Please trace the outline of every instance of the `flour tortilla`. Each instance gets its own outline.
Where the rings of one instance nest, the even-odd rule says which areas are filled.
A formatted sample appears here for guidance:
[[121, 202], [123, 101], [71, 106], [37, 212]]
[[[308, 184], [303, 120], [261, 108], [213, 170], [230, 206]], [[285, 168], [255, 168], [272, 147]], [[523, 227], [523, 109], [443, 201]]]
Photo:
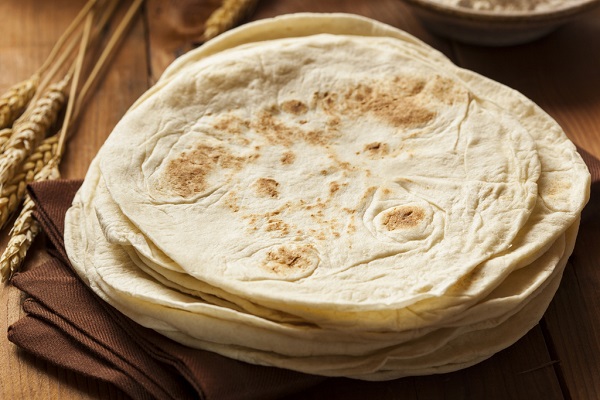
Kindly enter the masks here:
[[[250, 315], [238, 316], [231, 321], [223, 321], [230, 313], [224, 309], [201, 303], [194, 298], [164, 288], [139, 272], [132, 263], [118, 256], [119, 251], [107, 251], [103, 248], [102, 236], [96, 236], [97, 241], [77, 240], [78, 243], [92, 243], [95, 248], [79, 253], [93, 263], [83, 276], [92, 277], [106, 267], [120, 275], [106, 275], [108, 281], [97, 277], [91, 280], [91, 286], [97, 293], [131, 318], [187, 345], [214, 351], [246, 361], [332, 376], [351, 376], [358, 379], [379, 380], [417, 374], [447, 372], [490, 356], [499, 349], [511, 344], [536, 323], [553, 295], [568, 257], [572, 249], [577, 230], [576, 224], [567, 232], [568, 244], [556, 265], [548, 265], [553, 271], [549, 279], [526, 299], [522, 299], [508, 315], [497, 316], [478, 322], [472, 326], [458, 324], [456, 330], [451, 327], [437, 329], [415, 340], [398, 343], [394, 335], [372, 335], [364, 337], [364, 344], [354, 336], [342, 331], [328, 333], [321, 329], [310, 332], [307, 328], [272, 324], [267, 330], [268, 322], [256, 325], [257, 319]], [[93, 216], [77, 219], [86, 225], [93, 221]], [[77, 205], [68, 212], [77, 214], [81, 209]], [[87, 231], [82, 229], [69, 231], [76, 234]], [[480, 316], [486, 314], [473, 310], [473, 314]], [[489, 311], [485, 301], [480, 305]], [[118, 285], [116, 292], [110, 283]], [[493, 303], [497, 299], [492, 296], [489, 301]], [[283, 331], [283, 339], [276, 334]], [[200, 335], [200, 339], [189, 334]], [[283, 350], [281, 354], [273, 350]]]
[[[551, 271], [547, 276], [541, 272], [545, 280], [530, 278], [525, 288], [521, 280], [527, 274], [507, 279], [506, 283], [481, 302], [463, 314], [463, 318], [442, 326], [431, 326], [426, 329], [404, 332], [366, 332], [352, 333], [344, 329], [325, 329], [306, 322], [302, 324], [277, 323], [257, 316], [201, 301], [197, 298], [169, 288], [140, 271], [124, 250], [107, 242], [102, 234], [91, 206], [92, 202], [83, 200], [93, 194], [98, 182], [87, 178], [69, 213], [69, 219], [80, 224], [79, 229], [69, 229], [65, 239], [84, 247], [75, 252], [79, 258], [73, 258], [73, 264], [80, 274], [89, 279], [88, 283], [100, 296], [137, 322], [171, 336], [187, 336], [198, 346], [205, 342], [233, 348], [252, 348], [254, 353], [260, 352], [277, 354], [283, 359], [291, 357], [309, 358], [313, 356], [319, 359], [324, 356], [364, 356], [394, 347], [397, 354], [399, 344], [404, 344], [404, 356], [432, 352], [453, 338], [466, 332], [497, 325], [508, 319], [522, 307], [544, 290], [549, 281], [560, 272], [572, 250], [578, 226], [572, 226], [566, 236], [568, 244], [565, 249], [563, 237], [554, 244], [548, 254], [521, 271]], [[273, 364], [282, 367], [292, 367], [285, 364]]]
[[[259, 79], [261, 62], [251, 62], [255, 48], [230, 53], [199, 67], [200, 74], [176, 78], [123, 119], [101, 151], [100, 168], [111, 196], [132, 223], [189, 275], [241, 297], [249, 297], [269, 306], [285, 291], [287, 304], [319, 310], [332, 308], [343, 311], [401, 308], [442, 294], [482, 262], [507, 250], [535, 207], [540, 167], [532, 138], [516, 119], [504, 115], [490, 102], [470, 100], [468, 90], [430, 67], [395, 53], [389, 58], [380, 46], [394, 47], [394, 40], [321, 36], [316, 38], [272, 41], [258, 55], [280, 60], [274, 68], [293, 69], [302, 48], [319, 49], [305, 54], [305, 61], [314, 60], [292, 83], [292, 71], [277, 84]], [[321, 77], [325, 85], [308, 88], [308, 93], [299, 93], [304, 79], [316, 80], [328, 64], [377, 48], [365, 58], [375, 60], [376, 68], [359, 75], [366, 67], [358, 64], [344, 75], [341, 63], [328, 69], [336, 74]], [[368, 96], [373, 89], [379, 97], [397, 104], [396, 93], [419, 92], [399, 108], [386, 111], [389, 104], [381, 104], [383, 115], [363, 115], [361, 96]], [[303, 117], [285, 111], [287, 103], [298, 101], [307, 108], [313, 96], [326, 96]], [[376, 78], [376, 72], [399, 79], [389, 92]], [[406, 214], [415, 218], [400, 226], [387, 224]], [[330, 109], [328, 90], [341, 99]], [[280, 161], [287, 153], [296, 158], [292, 166]], [[242, 108], [244, 93], [252, 97], [249, 109]], [[477, 132], [492, 128], [497, 132], [481, 138]], [[344, 290], [328, 290], [342, 279]], [[279, 109], [269, 110], [279, 95]], [[291, 268], [285, 264], [286, 257], [296, 261]], [[173, 226], [181, 230], [180, 236], [171, 234]], [[258, 86], [248, 91], [248, 79]], [[222, 124], [230, 129], [223, 138]], [[276, 72], [267, 69], [263, 76], [267, 77]], [[279, 84], [287, 94], [277, 94]], [[341, 96], [357, 96], [343, 102]], [[319, 131], [328, 124], [340, 125]]]
[[[371, 330], [391, 329], [395, 331], [414, 329], [432, 325], [447, 325], [449, 320], [472, 321], [465, 317], [474, 318], [473, 309], [466, 310], [476, 302], [474, 294], [478, 275], [499, 264], [499, 259], [494, 262], [479, 266], [470, 278], [460, 283], [444, 298], [436, 299], [435, 303], [429, 302], [418, 303], [409, 309], [391, 309], [386, 312], [370, 312], [343, 314], [338, 311], [334, 315], [310, 321], [324, 327], [330, 325], [352, 330]], [[297, 323], [305, 320], [300, 317], [263, 307], [245, 299], [237, 297], [211, 286], [188, 275], [172, 271], [155, 264], [153, 261], [136, 251], [130, 243], [142, 240], [137, 231], [135, 241], [117, 240], [140, 269], [149, 274], [164, 285], [205, 300], [209, 294], [214, 304], [216, 298], [220, 301], [227, 299], [227, 307], [233, 308], [279, 322]], [[540, 256], [526, 268], [520, 268], [508, 275], [492, 293], [488, 295], [488, 299], [501, 292], [503, 296], [511, 295], [511, 304], [495, 303], [494, 307], [504, 312], [511, 309], [546, 280], [553, 270], [547, 265], [554, 265], [548, 260], [563, 253], [557, 242], [543, 248]], [[107, 201], [105, 189], [101, 178], [95, 187], [94, 200], [102, 198], [101, 204], [95, 203], [96, 214], [108, 213], [113, 217], [121, 213], [115, 205]], [[116, 236], [114, 232], [124, 229], [133, 234], [135, 228], [130, 225], [119, 225], [120, 230], [113, 226], [104, 229], [104, 235], [110, 239]], [[487, 318], [491, 318], [495, 315], [488, 309], [481, 313]], [[518, 241], [514, 242], [520, 250], [528, 249]], [[83, 199], [85, 203], [92, 199]]]
[[[308, 35], [320, 22], [331, 18], [327, 29], [346, 31], [358, 18], [357, 29], [343, 34], [376, 36], [369, 42], [400, 53], [421, 71], [435, 71], [444, 85], [450, 82], [454, 99], [446, 103], [442, 95], [431, 103], [435, 116], [424, 124], [429, 128], [463, 127], [459, 104], [453, 102], [466, 92], [469, 99], [464, 116], [499, 112], [500, 137], [504, 134], [508, 143], [487, 142], [482, 145], [467, 140], [472, 157], [466, 157], [480, 189], [491, 189], [491, 200], [509, 186], [511, 191], [497, 204], [491, 201], [483, 208], [503, 216], [505, 223], [520, 214], [510, 227], [503, 226], [504, 237], [491, 240], [485, 233], [475, 239], [492, 243], [489, 253], [454, 265], [454, 274], [446, 282], [434, 277], [437, 289], [429, 284], [413, 286], [409, 294], [386, 303], [377, 298], [370, 304], [336, 299], [308, 303], [301, 297], [290, 303], [286, 284], [305, 280], [301, 270], [285, 277], [291, 280], [274, 282], [280, 293], [262, 296], [249, 288], [270, 289], [262, 280], [273, 280], [273, 275], [256, 279], [255, 271], [242, 268], [242, 282], [218, 281], [191, 268], [164, 248], [163, 236], [151, 236], [140, 216], [127, 211], [145, 203], [148, 194], [164, 196], [165, 186], [155, 185], [160, 179], [138, 185], [138, 197], [126, 205], [113, 166], [114, 156], [131, 165], [145, 165], [138, 177], [165, 163], [155, 148], [155, 136], [139, 130], [157, 122], [162, 136], [158, 149], [170, 142], [186, 142], [178, 128], [185, 125], [185, 114], [195, 106], [207, 106], [192, 91], [204, 88], [193, 80], [207, 75], [222, 88], [218, 75], [211, 72], [211, 65], [247, 59], [239, 56], [263, 52], [265, 43], [252, 43], [220, 53], [217, 60], [199, 61], [212, 51], [210, 45], [181, 59], [167, 71], [157, 86], [144, 95], [121, 122], [96, 160], [102, 167], [90, 173], [107, 179], [108, 196], [88, 196], [118, 209], [113, 219], [103, 206], [93, 209], [90, 202], [78, 202], [67, 217], [67, 246], [74, 265], [95, 292], [135, 320], [173, 338], [243, 360], [321, 374], [380, 380], [406, 375], [449, 371], [473, 364], [513, 342], [540, 318], [557, 284], [569, 253], [557, 243], [574, 241], [579, 213], [589, 194], [589, 174], [573, 147], [555, 122], [522, 95], [468, 71], [453, 66], [442, 55], [403, 33], [389, 34], [401, 40], [390, 44], [378, 37], [393, 29], [374, 22], [370, 35], [367, 20], [350, 16], [316, 16], [312, 28], [299, 28], [311, 15], [303, 15], [252, 24], [246, 41], [242, 28], [213, 47], [220, 50], [257, 38], [264, 40], [282, 36]], [[449, 180], [460, 179], [460, 173], [435, 167], [443, 176], [408, 176], [392, 181], [410, 195], [426, 186], [425, 197], [410, 206], [426, 208], [433, 199], [448, 186]], [[395, 205], [375, 190], [368, 206], [360, 209], [376, 239], [399, 241], [396, 232], [378, 230], [378, 211], [392, 209]], [[434, 233], [435, 227], [403, 231], [399, 237], [414, 242]], [[182, 191], [183, 187], [171, 186], [177, 193], [176, 206], [192, 208], [197, 198]], [[202, 144], [225, 139], [244, 151], [244, 138], [205, 137], [201, 128]], [[295, 103], [277, 104], [272, 114], [294, 113], [304, 108]], [[263, 194], [282, 193], [267, 177], [254, 190]], [[425, 147], [435, 139], [413, 126], [407, 129]], [[489, 129], [491, 125], [484, 116], [464, 124], [469, 129]], [[362, 38], [324, 35], [317, 40], [340, 44], [345, 40], [361, 42]], [[378, 140], [365, 144], [362, 152], [389, 152]], [[119, 146], [132, 146], [128, 138], [142, 150], [135, 155], [119, 153]], [[232, 133], [243, 129], [244, 120], [220, 124]], [[485, 157], [490, 147], [505, 153], [490, 163]], [[171, 102], [169, 92], [174, 90], [186, 100], [183, 106]], [[433, 165], [447, 164], [447, 154], [435, 155]], [[140, 259], [151, 276], [141, 272], [131, 259]], [[194, 292], [194, 281], [216, 293]], [[155, 207], [166, 213], [173, 196]], [[302, 326], [313, 329], [310, 338], [294, 329]], [[406, 326], [401, 316], [412, 313], [418, 317]], [[429, 98], [438, 90], [431, 83], [422, 97]], [[201, 148], [196, 156], [223, 157]], [[291, 25], [287, 35], [268, 28]], [[355, 330], [347, 329], [363, 316], [370, 316]], [[369, 129], [373, 121], [366, 118], [355, 123]], [[383, 348], [396, 348], [408, 362], [394, 360], [398, 353]], [[138, 127], [143, 114], [156, 116]], [[284, 137], [274, 136], [276, 144], [286, 146]], [[435, 214], [426, 209], [422, 216], [429, 221]], [[403, 85], [401, 92], [407, 94], [415, 85]], [[111, 262], [122, 263], [123, 269], [107, 267]], [[236, 175], [224, 170], [219, 180]], [[323, 346], [313, 343], [316, 336], [324, 339]], [[311, 353], [302, 355], [302, 347], [308, 344]], [[178, 111], [161, 115], [166, 106]], [[324, 97], [318, 98], [324, 111], [327, 105]], [[394, 226], [403, 219], [387, 218]], [[364, 274], [360, 277], [370, 283], [375, 280]], [[340, 112], [334, 102], [328, 111]], [[347, 160], [330, 158], [341, 166]], [[449, 185], [463, 194], [469, 190]], [[253, 315], [252, 311], [267, 312], [262, 316]], [[226, 154], [222, 160], [237, 162]], [[280, 252], [274, 251], [270, 260], [276, 259]], [[234, 101], [243, 102], [243, 97], [233, 96]], [[452, 347], [463, 351], [452, 355]], [[233, 80], [243, 86], [243, 78]], [[554, 254], [562, 254], [558, 263]], [[167, 157], [178, 158], [172, 151]]]
[[[458, 312], [467, 305], [474, 302], [482, 295], [489, 292], [499, 282], [514, 269], [527, 264], [544, 252], [552, 241], [550, 240], [544, 242], [537, 239], [541, 236], [555, 236], [561, 232], [556, 229], [555, 219], [563, 218], [561, 214], [552, 215], [550, 219], [546, 218], [545, 206], [538, 204], [534, 214], [529, 221], [544, 220], [544, 224], [531, 223], [520, 232], [513, 245], [516, 250], [499, 257], [494, 258], [489, 266], [478, 265], [477, 269], [483, 271], [488, 281], [485, 285], [481, 284], [475, 271], [461, 280], [443, 297], [437, 297], [437, 309], [444, 310], [443, 315], [449, 315], [447, 311], [452, 304], [452, 300], [448, 299], [461, 297], [469, 301], [461, 301], [460, 306], [452, 308], [453, 312]], [[144, 250], [135, 246], [140, 256], [147, 264], [152, 264], [157, 273], [164, 275], [165, 271], [160, 268], [177, 270], [181, 267], [164, 255], [161, 250], [154, 247], [152, 241], [144, 244]], [[401, 320], [404, 328], [413, 328], [424, 322], [422, 318], [419, 317], [420, 311], [418, 307], [409, 311], [406, 316], [396, 318]], [[318, 311], [318, 315], [323, 317], [318, 323], [327, 324], [332, 318], [332, 323], [339, 324], [344, 318], [337, 307], [332, 315], [324, 314], [322, 309]], [[543, 121], [546, 116], [539, 110], [529, 110], [533, 106], [527, 100], [526, 104], [516, 104], [515, 109], [524, 110], [523, 114], [531, 113], [540, 114], [534, 121]], [[356, 326], [355, 322], [365, 318], [361, 315], [355, 315], [361, 311], [349, 311], [346, 320], [349, 327]], [[507, 97], [512, 103], [511, 108], [521, 99], [517, 96], [516, 101], [508, 89], [503, 88]], [[421, 309], [431, 314], [432, 305], [428, 302], [420, 301]], [[585, 189], [580, 197], [574, 196], [572, 204], [576, 210], [577, 204], [586, 196]], [[553, 122], [545, 124], [544, 129], [557, 130], [557, 125]], [[473, 80], [468, 71], [459, 71], [467, 81]], [[299, 312], [294, 307], [286, 304], [286, 312], [294, 313]], [[410, 318], [413, 314], [417, 316], [417, 321], [411, 325]], [[550, 176], [552, 163], [546, 162], [547, 171]], [[205, 282], [192, 279], [187, 281], [196, 282], [206, 286]], [[382, 329], [389, 328], [389, 322], [383, 322]], [[549, 162], [556, 159], [553, 153], [551, 157], [547, 157]], [[278, 307], [278, 304], [269, 303], [267, 307]], [[554, 196], [556, 192], [551, 185], [549, 189]], [[510, 261], [509, 256], [519, 260], [519, 262]], [[498, 88], [492, 87], [490, 91], [499, 92]], [[167, 74], [165, 79], [172, 78], [173, 74]], [[465, 280], [470, 282], [466, 291]], [[148, 241], [146, 237], [142, 235], [142, 241]], [[548, 178], [544, 176], [543, 182], [547, 182]], [[269, 25], [262, 21], [260, 25]], [[398, 323], [392, 320], [392, 324], [398, 325]], [[570, 193], [563, 190], [563, 198], [565, 193]], [[304, 19], [305, 15], [297, 18]], [[437, 55], [436, 60], [442, 59]], [[479, 82], [477, 75], [474, 79]], [[544, 189], [543, 196], [547, 196]], [[187, 58], [194, 59], [193, 55]], [[279, 303], [277, 298], [274, 303]], [[262, 32], [267, 31], [263, 27]], [[186, 62], [180, 62], [183, 66]], [[193, 290], [195, 287], [187, 287]], [[524, 119], [529, 118], [526, 114]], [[566, 181], [568, 178], [559, 180]], [[176, 279], [173, 274], [171, 278]], [[369, 310], [370, 315], [374, 314]], [[202, 54], [202, 50], [197, 53]], [[562, 221], [558, 221], [559, 226]], [[181, 278], [186, 280], [186, 276]], [[315, 317], [309, 315], [305, 317]]]

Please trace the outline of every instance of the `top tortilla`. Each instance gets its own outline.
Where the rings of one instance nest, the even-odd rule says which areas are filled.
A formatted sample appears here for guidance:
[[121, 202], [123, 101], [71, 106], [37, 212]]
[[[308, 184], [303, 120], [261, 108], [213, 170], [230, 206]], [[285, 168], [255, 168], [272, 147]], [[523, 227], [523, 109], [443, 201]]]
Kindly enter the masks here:
[[[485, 78], [461, 79], [459, 70], [448, 62], [446, 70], [439, 70], [439, 54], [432, 64], [410, 44], [397, 39], [320, 35], [297, 39], [276, 40], [233, 49], [190, 65], [134, 108], [117, 127], [102, 151], [101, 168], [109, 192], [128, 219], [153, 243], [189, 275], [237, 295], [269, 303], [277, 301], [284, 292], [287, 305], [340, 310], [368, 310], [404, 307], [424, 299], [441, 295], [480, 264], [508, 251], [536, 205], [541, 166], [537, 140], [519, 117], [473, 87]], [[568, 184], [580, 185], [582, 195], [562, 199], [550, 235], [534, 239], [547, 244], [573, 222], [585, 199], [585, 180], [581, 163], [560, 174], [575, 176]], [[561, 130], [555, 127], [546, 142], [564, 142], [563, 166], [579, 158]]]

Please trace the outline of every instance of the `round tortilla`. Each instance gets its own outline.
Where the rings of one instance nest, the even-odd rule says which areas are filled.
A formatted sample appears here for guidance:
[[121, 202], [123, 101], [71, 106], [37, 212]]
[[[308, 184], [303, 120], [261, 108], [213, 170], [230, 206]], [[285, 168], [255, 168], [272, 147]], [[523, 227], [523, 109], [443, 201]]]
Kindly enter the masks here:
[[374, 380], [454, 370], [476, 363], [514, 342], [538, 321], [553, 295], [576, 236], [578, 216], [589, 195], [589, 172], [557, 123], [525, 97], [493, 81], [457, 67], [439, 53], [404, 32], [358, 16], [302, 14], [257, 22], [233, 31], [176, 61], [120, 122], [94, 162], [66, 222], [66, 247], [76, 270], [101, 297], [138, 322], [186, 344], [250, 362], [327, 375]]

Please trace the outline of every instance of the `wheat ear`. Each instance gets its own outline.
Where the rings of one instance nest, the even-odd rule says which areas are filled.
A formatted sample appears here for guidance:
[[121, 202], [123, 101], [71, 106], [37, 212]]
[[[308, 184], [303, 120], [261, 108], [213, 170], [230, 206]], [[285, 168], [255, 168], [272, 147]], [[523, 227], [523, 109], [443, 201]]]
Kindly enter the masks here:
[[209, 17], [206, 22], [203, 36], [205, 41], [209, 40], [215, 37], [233, 27], [250, 14], [258, 2], [258, 0], [223, 0], [221, 6], [214, 11]]
[[34, 76], [13, 86], [5, 93], [0, 98], [0, 129], [11, 127], [13, 123], [25, 110], [30, 101], [34, 95], [39, 83], [39, 79], [38, 75], [34, 75]]
[[[10, 279], [15, 272], [19, 270], [34, 239], [40, 231], [39, 223], [33, 219], [32, 214], [36, 204], [26, 194], [24, 204], [9, 234], [10, 238], [8, 243], [0, 258], [0, 274], [3, 281]], [[39, 181], [60, 178], [59, 165], [74, 103], [73, 98], [79, 82], [79, 77], [83, 64], [86, 48], [88, 44], [93, 18], [93, 12], [87, 17], [79, 53], [74, 66], [74, 76], [71, 83], [70, 98], [61, 130], [56, 136], [56, 144], [49, 149], [49, 160], [43, 156], [31, 162], [40, 161], [42, 166], [39, 172], [35, 173], [32, 180]], [[60, 107], [48, 107], [55, 113], [52, 124], [57, 116], [58, 111], [62, 106], [66, 99], [65, 89], [70, 76], [63, 80], [56, 99], [60, 98]], [[33, 112], [29, 119], [33, 118], [36, 112]], [[46, 131], [51, 124], [48, 124], [43, 131]], [[15, 148], [7, 146], [7, 150]], [[15, 191], [19, 191], [18, 184]], [[11, 137], [9, 144], [13, 141]], [[26, 174], [25, 179], [29, 179]], [[33, 170], [37, 169], [34, 165]]]
[[4, 151], [0, 158], [0, 187], [10, 180], [19, 166], [28, 156], [38, 144], [46, 135], [49, 129], [55, 122], [59, 113], [66, 101], [66, 96], [65, 91], [67, 80], [66, 79], [61, 82], [52, 85], [47, 89], [45, 93], [36, 103], [34, 107], [24, 120], [18, 120], [13, 127], [13, 133], [9, 140], [5, 143]]
[[25, 196], [26, 192], [26, 188], [29, 183], [33, 182], [35, 177], [51, 159], [56, 156], [58, 147], [58, 135], [53, 135], [43, 141], [19, 168], [11, 180], [4, 185], [0, 192], [0, 229], [4, 226], [9, 217], [17, 208]]
[[[40, 231], [39, 223], [33, 219], [32, 213], [35, 208], [35, 204], [32, 200], [29, 195], [26, 195], [23, 207], [10, 232], [10, 239], [0, 259], [0, 273], [3, 281], [10, 279], [15, 272], [18, 271], [34, 239]], [[52, 158], [34, 178], [37, 181], [59, 178], [59, 173], [57, 165]]]

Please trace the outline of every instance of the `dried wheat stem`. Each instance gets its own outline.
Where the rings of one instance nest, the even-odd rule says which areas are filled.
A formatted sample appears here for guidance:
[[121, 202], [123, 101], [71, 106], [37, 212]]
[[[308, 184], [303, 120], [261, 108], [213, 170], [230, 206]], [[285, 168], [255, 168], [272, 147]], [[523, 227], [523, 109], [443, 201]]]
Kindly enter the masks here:
[[34, 76], [13, 86], [5, 93], [0, 98], [0, 129], [9, 128], [17, 118], [23, 113], [36, 91], [39, 81], [39, 75], [34, 75]]
[[13, 129], [13, 134], [5, 145], [4, 153], [0, 157], [0, 188], [11, 179], [18, 167], [28, 156], [38, 144], [46, 135], [50, 127], [56, 120], [59, 112], [63, 106], [66, 100], [65, 88], [68, 81], [64, 80], [50, 86], [42, 98], [37, 101], [35, 106], [26, 119], [17, 121]]
[[10, 216], [17, 208], [25, 196], [27, 185], [34, 181], [35, 176], [56, 156], [58, 147], [58, 135], [53, 135], [43, 141], [21, 166], [12, 179], [3, 186], [0, 192], [0, 228], [2, 228]]
[[38, 74], [43, 74], [46, 70], [54, 61], [57, 55], [66, 42], [72, 35], [79, 25], [83, 19], [83, 18], [87, 16], [91, 10], [96, 4], [98, 0], [88, 0], [88, 1], [73, 20], [67, 28], [62, 34], [57, 41], [53, 47], [50, 53], [38, 71]]
[[57, 163], [59, 163], [63, 153], [67, 134], [73, 109], [75, 104], [74, 100], [76, 96], [77, 88], [79, 84], [79, 80], [83, 66], [86, 50], [89, 42], [94, 16], [91, 12], [86, 20], [86, 21], [78, 55], [73, 66], [74, 70], [74, 75], [69, 93], [69, 100], [68, 100], [64, 119], [59, 134], [57, 154], [56, 155]]
[[258, 0], [223, 0], [221, 6], [210, 15], [205, 24], [204, 36], [204, 40], [209, 40], [233, 27], [252, 12]]
[[[74, 109], [73, 120], [77, 119], [81, 110], [82, 106], [86, 99], [88, 92], [95, 82], [106, 62], [111, 55], [118, 44], [123, 37], [127, 29], [143, 3], [143, 0], [135, 0], [130, 6], [126, 13], [110, 38], [99, 57], [92, 70], [89, 74], [80, 91]], [[109, 17], [115, 9], [109, 9], [107, 12]]]

